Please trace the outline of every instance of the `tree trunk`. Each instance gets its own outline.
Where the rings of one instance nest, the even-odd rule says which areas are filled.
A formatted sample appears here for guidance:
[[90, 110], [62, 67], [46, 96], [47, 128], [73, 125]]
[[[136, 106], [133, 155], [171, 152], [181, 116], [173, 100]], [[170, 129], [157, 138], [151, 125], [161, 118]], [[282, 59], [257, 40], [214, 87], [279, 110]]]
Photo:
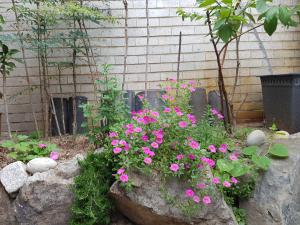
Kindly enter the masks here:
[[9, 119], [8, 107], [7, 100], [6, 82], [6, 74], [4, 70], [3, 73], [3, 96], [5, 109], [5, 113], [7, 126], [8, 134], [10, 138], [12, 138], [11, 127]]

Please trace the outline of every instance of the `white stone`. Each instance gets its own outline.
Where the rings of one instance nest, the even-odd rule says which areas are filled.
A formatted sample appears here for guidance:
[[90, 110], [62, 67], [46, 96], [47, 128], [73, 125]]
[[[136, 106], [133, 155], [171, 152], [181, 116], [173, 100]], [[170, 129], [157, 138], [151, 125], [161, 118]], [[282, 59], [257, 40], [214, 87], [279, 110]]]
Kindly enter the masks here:
[[26, 171], [26, 166], [23, 162], [19, 161], [12, 163], [3, 168], [0, 173], [0, 179], [3, 186], [7, 192], [8, 193], [10, 194], [18, 191], [25, 183], [27, 181], [28, 175]]
[[277, 139], [287, 139], [291, 136], [290, 135], [287, 131], [279, 131], [275, 132], [274, 138]]
[[247, 137], [246, 144], [248, 146], [252, 146], [254, 145], [259, 146], [265, 143], [266, 141], [266, 136], [264, 132], [260, 130], [256, 130], [252, 131]]
[[27, 171], [33, 174], [39, 172], [44, 172], [54, 168], [57, 166], [57, 162], [50, 158], [42, 157], [41, 158], [37, 158], [33, 159], [27, 163]]

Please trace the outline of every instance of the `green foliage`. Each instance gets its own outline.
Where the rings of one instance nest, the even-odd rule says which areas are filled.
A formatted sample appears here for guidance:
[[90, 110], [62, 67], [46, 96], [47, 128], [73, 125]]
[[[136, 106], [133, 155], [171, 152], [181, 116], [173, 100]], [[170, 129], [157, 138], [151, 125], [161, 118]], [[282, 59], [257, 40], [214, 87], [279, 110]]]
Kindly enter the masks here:
[[243, 143], [244, 143], [244, 142], [246, 139], [249, 133], [250, 134], [252, 130], [253, 132], [253, 128], [251, 128], [245, 127], [247, 128], [243, 128], [237, 129], [234, 133], [234, 137]]
[[75, 196], [73, 204], [71, 209], [72, 213], [70, 223], [72, 225], [105, 225], [110, 224], [110, 213], [112, 206], [107, 194], [111, 185], [113, 181], [111, 173], [111, 166], [103, 154], [90, 154], [82, 161], [80, 161], [81, 173], [78, 177], [75, 178], [74, 184], [72, 189]]
[[19, 51], [16, 49], [11, 49], [5, 44], [1, 41], [0, 42], [0, 49], [1, 47], [0, 56], [0, 73], [4, 76], [6, 76], [10, 74], [10, 72], [14, 70], [16, 66], [15, 63], [15, 61], [21, 61], [16, 58], [16, 55]]
[[57, 150], [57, 146], [55, 144], [49, 143], [44, 142], [37, 139], [31, 139], [29, 136], [25, 135], [15, 135], [11, 140], [7, 140], [2, 143], [1, 142], [1, 147], [9, 149], [11, 151], [8, 154], [10, 157], [18, 161], [28, 162], [29, 161], [35, 158], [40, 157], [49, 157], [50, 153], [53, 151]]
[[288, 150], [286, 146], [282, 144], [274, 144], [270, 146], [268, 153], [273, 156], [277, 157], [284, 158], [288, 157]]
[[[271, 35], [275, 32], [279, 23], [286, 27], [295, 26], [299, 25], [294, 19], [294, 15], [300, 15], [299, 6], [294, 7], [294, 8], [283, 5], [274, 6], [274, 4], [269, 4], [269, 0], [230, 1], [204, 0], [197, 0], [198, 7], [201, 9], [202, 13], [191, 12], [187, 12], [182, 9], [178, 9], [177, 13], [184, 19], [189, 18], [192, 20], [201, 20], [205, 21], [209, 16], [213, 26], [213, 35], [216, 39], [220, 39], [225, 43], [227, 43], [234, 39], [239, 35], [241, 35], [240, 30], [242, 26], [251, 23], [255, 25], [263, 25], [265, 32]], [[253, 10], [256, 9], [259, 13], [257, 20], [253, 11]]]
[[83, 108], [84, 114], [88, 121], [87, 123], [83, 124], [84, 127], [88, 127], [89, 129], [87, 134], [91, 143], [93, 143], [97, 146], [101, 146], [104, 144], [103, 141], [105, 137], [109, 132], [111, 127], [127, 119], [129, 114], [127, 109], [125, 105], [125, 100], [122, 92], [119, 86], [118, 80], [114, 77], [109, 76], [110, 65], [104, 64], [102, 71], [102, 76], [97, 81], [97, 85], [100, 87], [98, 93], [99, 99], [97, 103], [93, 105], [89, 103], [81, 106]]
[[245, 148], [242, 150], [242, 152], [243, 154], [249, 156], [255, 155], [258, 151], [259, 150], [258, 146], [250, 146]]

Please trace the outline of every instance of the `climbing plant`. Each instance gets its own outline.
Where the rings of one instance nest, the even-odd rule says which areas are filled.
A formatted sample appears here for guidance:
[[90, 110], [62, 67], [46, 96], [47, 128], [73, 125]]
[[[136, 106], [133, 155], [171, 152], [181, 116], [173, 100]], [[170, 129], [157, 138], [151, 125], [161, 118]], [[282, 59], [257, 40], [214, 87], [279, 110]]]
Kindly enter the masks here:
[[281, 24], [286, 27], [297, 26], [299, 21], [294, 20], [294, 15], [300, 16], [300, 10], [299, 6], [293, 7], [286, 6], [281, 4], [279, 5], [272, 4], [272, 0], [239, 0], [235, 1], [229, 0], [196, 0], [200, 12], [189, 12], [180, 8], [177, 12], [183, 19], [188, 18], [193, 21], [193, 20], [200, 21], [208, 27], [208, 34], [214, 50], [217, 62], [218, 74], [218, 86], [220, 94], [222, 111], [228, 117], [225, 125], [230, 132], [230, 126], [232, 123], [232, 112], [226, 87], [225, 88], [223, 62], [225, 58], [228, 46], [234, 41], [238, 41], [244, 35], [260, 27], [263, 27], [266, 33], [271, 36], [276, 30], [279, 24]]

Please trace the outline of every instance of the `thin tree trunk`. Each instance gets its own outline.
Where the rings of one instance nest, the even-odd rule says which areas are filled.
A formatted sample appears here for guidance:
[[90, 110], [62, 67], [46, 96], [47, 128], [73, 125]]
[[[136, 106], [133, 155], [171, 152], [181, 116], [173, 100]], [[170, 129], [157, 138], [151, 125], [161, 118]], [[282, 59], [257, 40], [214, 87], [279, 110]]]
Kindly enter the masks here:
[[147, 36], [146, 53], [146, 65], [145, 82], [145, 97], [147, 97], [148, 93], [148, 74], [149, 58], [149, 35], [150, 37], [149, 30], [149, 5], [148, 0], [146, 0], [146, 13], [147, 29]]
[[60, 95], [61, 108], [62, 116], [63, 132], [63, 134], [66, 134], [65, 116], [64, 107], [63, 94], [61, 82], [61, 69], [59, 64], [58, 67], [58, 71], [59, 79]]
[[13, 5], [13, 9], [15, 16], [16, 22], [17, 34], [19, 38], [21, 46], [21, 48], [22, 56], [25, 68], [25, 71], [27, 83], [29, 90], [29, 97], [31, 109], [35, 125], [35, 127], [38, 137], [39, 135], [39, 129], [37, 120], [35, 112], [33, 105], [32, 98], [32, 88], [29, 76], [28, 68], [26, 59], [24, 47], [24, 43], [20, 32], [20, 26], [18, 16], [16, 9], [16, 7], [15, 0], [11, 0]]
[[54, 116], [55, 121], [58, 133], [60, 137], [62, 136], [58, 120], [55, 107], [53, 99], [53, 98], [50, 94], [50, 99], [52, 107], [52, 113]]
[[180, 70], [181, 54], [182, 38], [182, 33], [180, 30], [179, 39], [179, 44], [178, 48], [179, 46], [178, 52], [177, 67], [177, 81], [179, 81]]
[[[210, 14], [211, 13], [207, 12], [207, 21], [209, 29], [209, 32], [214, 49], [217, 60], [218, 70], [218, 85], [220, 94], [221, 102], [221, 109], [224, 116], [225, 116], [225, 112], [227, 115], [227, 122], [225, 118], [224, 117], [225, 121], [224, 125], [227, 131], [231, 133], [231, 127], [230, 127], [232, 123], [231, 118], [230, 107], [228, 99], [228, 96], [225, 87], [223, 73], [220, 55], [221, 53], [218, 52], [217, 45], [214, 39], [212, 27], [210, 18]], [[225, 104], [226, 109], [224, 109], [224, 102]]]
[[124, 91], [125, 81], [126, 74], [127, 68], [127, 64], [128, 48], [128, 4], [127, 0], [123, 0], [124, 7], [125, 11], [125, 25], [124, 29], [125, 41], [125, 49], [123, 71], [123, 76], [122, 87], [122, 91]]
[[[72, 126], [73, 130], [73, 134], [76, 134], [77, 132], [77, 112], [76, 103], [77, 89], [76, 72], [76, 60], [77, 54], [76, 45], [76, 41], [74, 38], [73, 43], [73, 47], [72, 62], [72, 66], [73, 82], [73, 86], [74, 90], [72, 100], [72, 105], [73, 121]], [[74, 25], [74, 30], [76, 30], [76, 25], [75, 20], [74, 18], [73, 27]]]
[[5, 109], [5, 113], [7, 126], [8, 134], [10, 138], [12, 138], [11, 127], [9, 119], [8, 107], [7, 100], [6, 82], [6, 74], [4, 70], [3, 73], [3, 96]]

